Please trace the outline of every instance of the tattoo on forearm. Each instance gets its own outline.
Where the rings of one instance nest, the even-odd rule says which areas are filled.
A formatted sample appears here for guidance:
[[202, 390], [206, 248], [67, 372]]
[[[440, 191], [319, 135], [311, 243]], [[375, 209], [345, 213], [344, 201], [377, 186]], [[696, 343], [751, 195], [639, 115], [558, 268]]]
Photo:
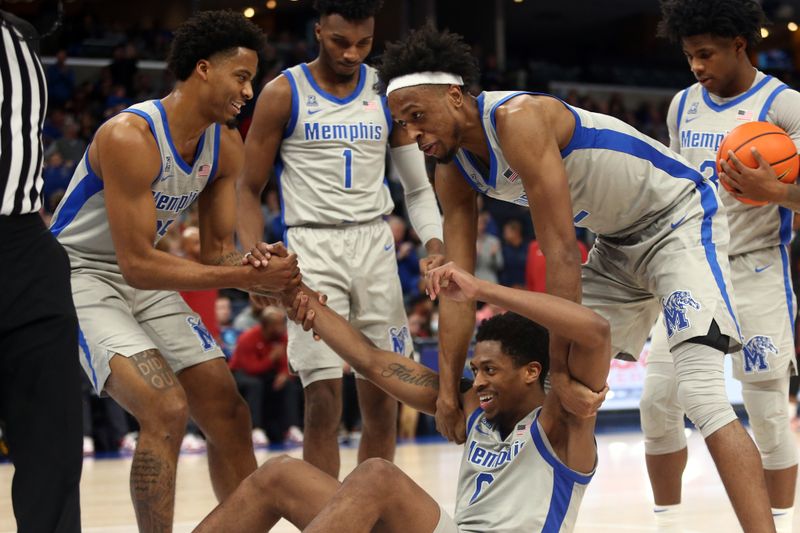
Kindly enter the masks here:
[[381, 376], [387, 378], [394, 378], [409, 384], [439, 390], [439, 382], [437, 374], [430, 371], [416, 371], [411, 368], [400, 363], [391, 363], [381, 371]]
[[214, 265], [225, 266], [237, 266], [241, 265], [243, 255], [241, 253], [234, 251], [221, 256], [214, 261]]
[[130, 488], [137, 519], [139, 530], [150, 532], [172, 532], [174, 504], [175, 469], [156, 454], [150, 451], [138, 450], [133, 457], [130, 480]]
[[176, 378], [174, 374], [160, 355], [157, 350], [147, 350], [129, 357], [133, 362], [136, 369], [145, 381], [154, 388], [158, 390], [167, 389], [176, 386]]

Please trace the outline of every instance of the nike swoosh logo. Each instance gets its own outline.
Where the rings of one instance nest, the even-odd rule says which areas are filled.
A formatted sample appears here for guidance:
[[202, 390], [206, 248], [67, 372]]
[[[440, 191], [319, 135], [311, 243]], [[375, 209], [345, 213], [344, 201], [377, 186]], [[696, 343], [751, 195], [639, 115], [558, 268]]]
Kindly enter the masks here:
[[772, 264], [768, 264], [768, 265], [761, 267], [757, 267], [755, 268], [755, 272], [758, 273], [762, 272], [772, 266]]
[[701, 118], [698, 116], [694, 116], [692, 117], [687, 117], [685, 121], [686, 125], [687, 124], [697, 119], [697, 118]]
[[391, 247], [394, 245], [391, 244], [387, 245], [386, 245], [383, 247], [385, 251], [388, 251], [393, 248]]
[[674, 229], [675, 229], [681, 225], [686, 217], [686, 215], [682, 216], [677, 222], [671, 224], [671, 228]]
[[315, 110], [308, 110], [308, 115], [312, 115], [317, 113], [321, 111], [322, 111], [322, 109], [319, 109]]

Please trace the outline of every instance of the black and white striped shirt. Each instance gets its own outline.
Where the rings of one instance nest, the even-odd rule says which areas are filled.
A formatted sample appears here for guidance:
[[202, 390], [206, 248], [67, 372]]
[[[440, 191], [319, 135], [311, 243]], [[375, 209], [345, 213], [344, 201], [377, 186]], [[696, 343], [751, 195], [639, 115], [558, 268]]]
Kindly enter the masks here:
[[37, 55], [19, 29], [9, 21], [4, 13], [0, 13], [0, 215], [18, 215], [36, 212], [41, 206], [43, 148], [42, 143], [42, 131], [47, 103], [47, 94], [44, 70]]

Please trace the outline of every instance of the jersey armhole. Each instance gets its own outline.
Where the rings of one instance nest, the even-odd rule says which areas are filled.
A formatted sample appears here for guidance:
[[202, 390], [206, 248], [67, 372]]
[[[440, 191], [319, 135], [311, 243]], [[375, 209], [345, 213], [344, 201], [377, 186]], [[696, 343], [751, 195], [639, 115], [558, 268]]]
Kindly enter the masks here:
[[287, 124], [283, 137], [285, 139], [292, 135], [297, 124], [299, 112], [299, 94], [297, 84], [292, 73], [288, 70], [284, 70], [282, 73], [289, 82], [291, 91], [291, 114], [289, 122]]
[[466, 433], [467, 437], [469, 435], [477, 419], [483, 412], [483, 408], [477, 407], [470, 415], [467, 422]]
[[[151, 117], [146, 113], [140, 110], [136, 109], [129, 108], [121, 111], [121, 112], [126, 113], [131, 113], [140, 117], [144, 119], [148, 124], [155, 141], [156, 147], [159, 151], [159, 156], [161, 156], [160, 151], [160, 146], [158, 140], [158, 136], [156, 130], [155, 125]], [[160, 161], [160, 167], [158, 172], [156, 176], [152, 182], [155, 183], [161, 176], [163, 169], [163, 162]], [[88, 155], [88, 148], [87, 153]], [[87, 160], [88, 163], [88, 157]]]

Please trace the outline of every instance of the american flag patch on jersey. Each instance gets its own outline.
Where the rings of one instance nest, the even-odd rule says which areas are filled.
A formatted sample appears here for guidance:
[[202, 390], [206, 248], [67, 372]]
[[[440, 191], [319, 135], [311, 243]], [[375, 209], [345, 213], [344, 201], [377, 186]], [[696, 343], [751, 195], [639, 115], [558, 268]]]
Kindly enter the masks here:
[[514, 183], [519, 179], [519, 177], [518, 173], [509, 167], [509, 168], [504, 171], [503, 175], [509, 182]]
[[751, 110], [739, 109], [737, 112], [736, 119], [740, 121], [751, 121], [753, 118], [753, 111]]
[[373, 100], [371, 101], [363, 100], [362, 104], [365, 110], [377, 110], [378, 108], [378, 104], [377, 102]]
[[516, 428], [516, 436], [523, 436], [528, 425], [524, 424], [518, 424]]
[[198, 177], [207, 177], [210, 175], [211, 169], [211, 165], [209, 164], [203, 164], [198, 168], [198, 172], [197, 173]]

